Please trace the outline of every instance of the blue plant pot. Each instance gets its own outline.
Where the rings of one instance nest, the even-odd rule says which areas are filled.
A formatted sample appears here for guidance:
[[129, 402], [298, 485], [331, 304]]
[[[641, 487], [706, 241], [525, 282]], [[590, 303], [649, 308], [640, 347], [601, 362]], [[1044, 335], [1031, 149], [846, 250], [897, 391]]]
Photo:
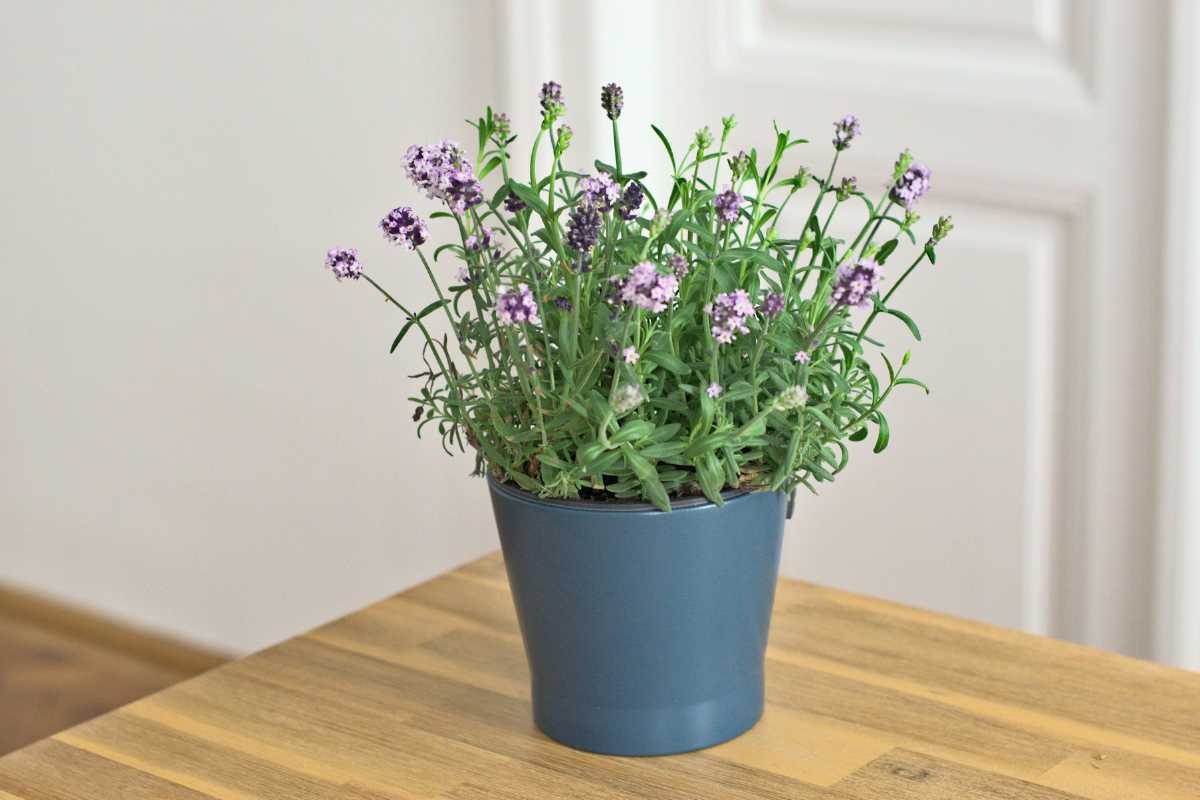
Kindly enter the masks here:
[[507, 571], [531, 672], [533, 714], [536, 725], [551, 738], [578, 749], [614, 755], [663, 755], [709, 747], [745, 732], [761, 718], [764, 700], [763, 668], [787, 502], [783, 493], [731, 493], [722, 508], [702, 499], [679, 502], [666, 514], [649, 505], [546, 500], [488, 479]]

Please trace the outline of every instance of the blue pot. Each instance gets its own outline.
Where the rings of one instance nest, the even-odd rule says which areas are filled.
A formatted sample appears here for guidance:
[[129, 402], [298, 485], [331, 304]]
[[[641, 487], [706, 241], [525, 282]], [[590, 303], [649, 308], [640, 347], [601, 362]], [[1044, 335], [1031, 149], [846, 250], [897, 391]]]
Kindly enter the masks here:
[[787, 497], [780, 493], [731, 493], [722, 508], [702, 499], [678, 502], [668, 514], [649, 505], [546, 500], [488, 479], [507, 571], [531, 672], [533, 714], [537, 726], [550, 737], [575, 748], [616, 755], [663, 755], [708, 747], [746, 732], [760, 719], [764, 703], [763, 664], [778, 568]]

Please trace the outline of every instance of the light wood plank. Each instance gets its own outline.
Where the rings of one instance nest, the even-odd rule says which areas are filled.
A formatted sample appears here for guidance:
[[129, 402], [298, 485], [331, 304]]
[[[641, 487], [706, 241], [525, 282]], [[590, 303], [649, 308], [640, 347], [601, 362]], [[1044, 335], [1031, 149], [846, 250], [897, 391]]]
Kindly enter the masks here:
[[356, 800], [519, 800], [542, 798], [690, 800], [697, 798], [820, 800], [951, 800], [1200, 799], [1200, 741], [1197, 714], [1199, 675], [791, 581], [781, 581], [768, 656], [768, 706], [763, 722], [742, 737], [703, 752], [651, 759], [613, 758], [573, 751], [546, 738], [532, 724], [523, 649], [499, 556], [490, 556], [309, 633], [207, 673], [0, 760], [0, 799], [170, 797], [335, 797]]

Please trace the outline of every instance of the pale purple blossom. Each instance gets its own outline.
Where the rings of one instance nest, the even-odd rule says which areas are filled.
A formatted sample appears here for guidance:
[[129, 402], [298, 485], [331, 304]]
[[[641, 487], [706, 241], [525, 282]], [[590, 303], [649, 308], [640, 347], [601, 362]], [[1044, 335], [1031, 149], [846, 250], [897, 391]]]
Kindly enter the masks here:
[[861, 125], [859, 120], [854, 114], [847, 114], [841, 119], [834, 122], [835, 132], [833, 143], [836, 150], [840, 151], [848, 148], [853, 139], [861, 134]]
[[526, 284], [522, 283], [516, 287], [501, 294], [496, 304], [496, 312], [501, 324], [515, 326], [525, 323], [536, 324], [540, 323], [537, 304], [532, 292]]
[[362, 267], [357, 257], [357, 250], [353, 248], [335, 248], [328, 251], [325, 262], [326, 266], [338, 280], [349, 279], [357, 280], [362, 275]]
[[635, 347], [631, 346], [627, 346], [622, 351], [622, 355], [625, 363], [632, 365], [636, 364], [640, 360], [640, 355]]
[[737, 220], [740, 207], [743, 201], [742, 196], [733, 189], [730, 185], [726, 185], [722, 191], [715, 196], [712, 202], [720, 219], [727, 223], [732, 223]]
[[407, 177], [416, 185], [425, 191], [428, 197], [444, 199], [449, 185], [449, 177], [452, 172], [465, 168], [470, 169], [460, 145], [450, 140], [443, 141], [428, 145], [413, 145], [408, 148], [404, 157], [404, 164]]
[[795, 353], [794, 357], [794, 361], [801, 364], [806, 364], [810, 362], [810, 358], [809, 353], [803, 350], [800, 350]]
[[382, 219], [379, 225], [386, 239], [396, 244], [400, 244], [412, 250], [426, 242], [430, 233], [425, 222], [409, 207], [398, 207], [389, 212], [387, 216]]
[[483, 199], [482, 187], [480, 183], [474, 176], [468, 164], [461, 169], [453, 171], [449, 174], [445, 197], [447, 204], [456, 214], [463, 214], [469, 208], [482, 203]]
[[678, 290], [678, 281], [674, 275], [660, 273], [652, 262], [646, 261], [635, 265], [619, 283], [620, 297], [623, 302], [657, 313], [666, 309]]
[[674, 254], [668, 258], [667, 263], [675, 277], [680, 280], [688, 274], [689, 270], [689, 264], [687, 258], [680, 254]]
[[604, 173], [593, 176], [584, 177], [580, 182], [580, 186], [588, 203], [594, 206], [601, 212], [609, 212], [620, 199], [620, 188], [610, 176]]
[[836, 275], [837, 279], [830, 297], [832, 303], [837, 307], [848, 307], [865, 308], [870, 305], [870, 297], [877, 289], [882, 276], [880, 264], [871, 259], [862, 259], [853, 264], [846, 263], [839, 267]]
[[465, 241], [465, 249], [470, 252], [488, 252], [494, 259], [498, 259], [503, 255], [498, 242], [499, 232], [490, 229], [482, 228], [479, 233], [469, 235]]
[[717, 295], [715, 301], [707, 306], [705, 310], [710, 315], [712, 323], [711, 328], [712, 335], [719, 343], [726, 344], [731, 343], [739, 333], [750, 333], [745, 321], [756, 313], [746, 291], [742, 289], [738, 290]]
[[891, 188], [890, 199], [910, 210], [923, 195], [931, 188], [931, 170], [922, 163], [913, 162]]
[[706, 389], [707, 396], [714, 399], [720, 396], [724, 391], [724, 387], [720, 384], [716, 382], [711, 382]]
[[784, 311], [785, 299], [782, 294], [774, 292], [768, 292], [765, 297], [761, 305], [759, 310], [762, 315], [767, 318], [774, 318]]

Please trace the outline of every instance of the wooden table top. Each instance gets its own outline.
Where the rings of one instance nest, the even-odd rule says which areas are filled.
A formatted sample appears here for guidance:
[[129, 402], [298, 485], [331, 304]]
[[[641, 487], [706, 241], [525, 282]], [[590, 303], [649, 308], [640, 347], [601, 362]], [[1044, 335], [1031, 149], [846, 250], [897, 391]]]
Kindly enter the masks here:
[[805, 800], [937, 800], [1200, 798], [1200, 675], [788, 580], [779, 583], [768, 654], [766, 715], [756, 728], [732, 741], [701, 752], [658, 758], [608, 758], [572, 750], [544, 738], [531, 721], [525, 661], [502, 563], [492, 555], [297, 638], [212, 671], [0, 759], [0, 800], [56, 798], [351, 798], [358, 800], [441, 798], [447, 800], [781, 798]]

